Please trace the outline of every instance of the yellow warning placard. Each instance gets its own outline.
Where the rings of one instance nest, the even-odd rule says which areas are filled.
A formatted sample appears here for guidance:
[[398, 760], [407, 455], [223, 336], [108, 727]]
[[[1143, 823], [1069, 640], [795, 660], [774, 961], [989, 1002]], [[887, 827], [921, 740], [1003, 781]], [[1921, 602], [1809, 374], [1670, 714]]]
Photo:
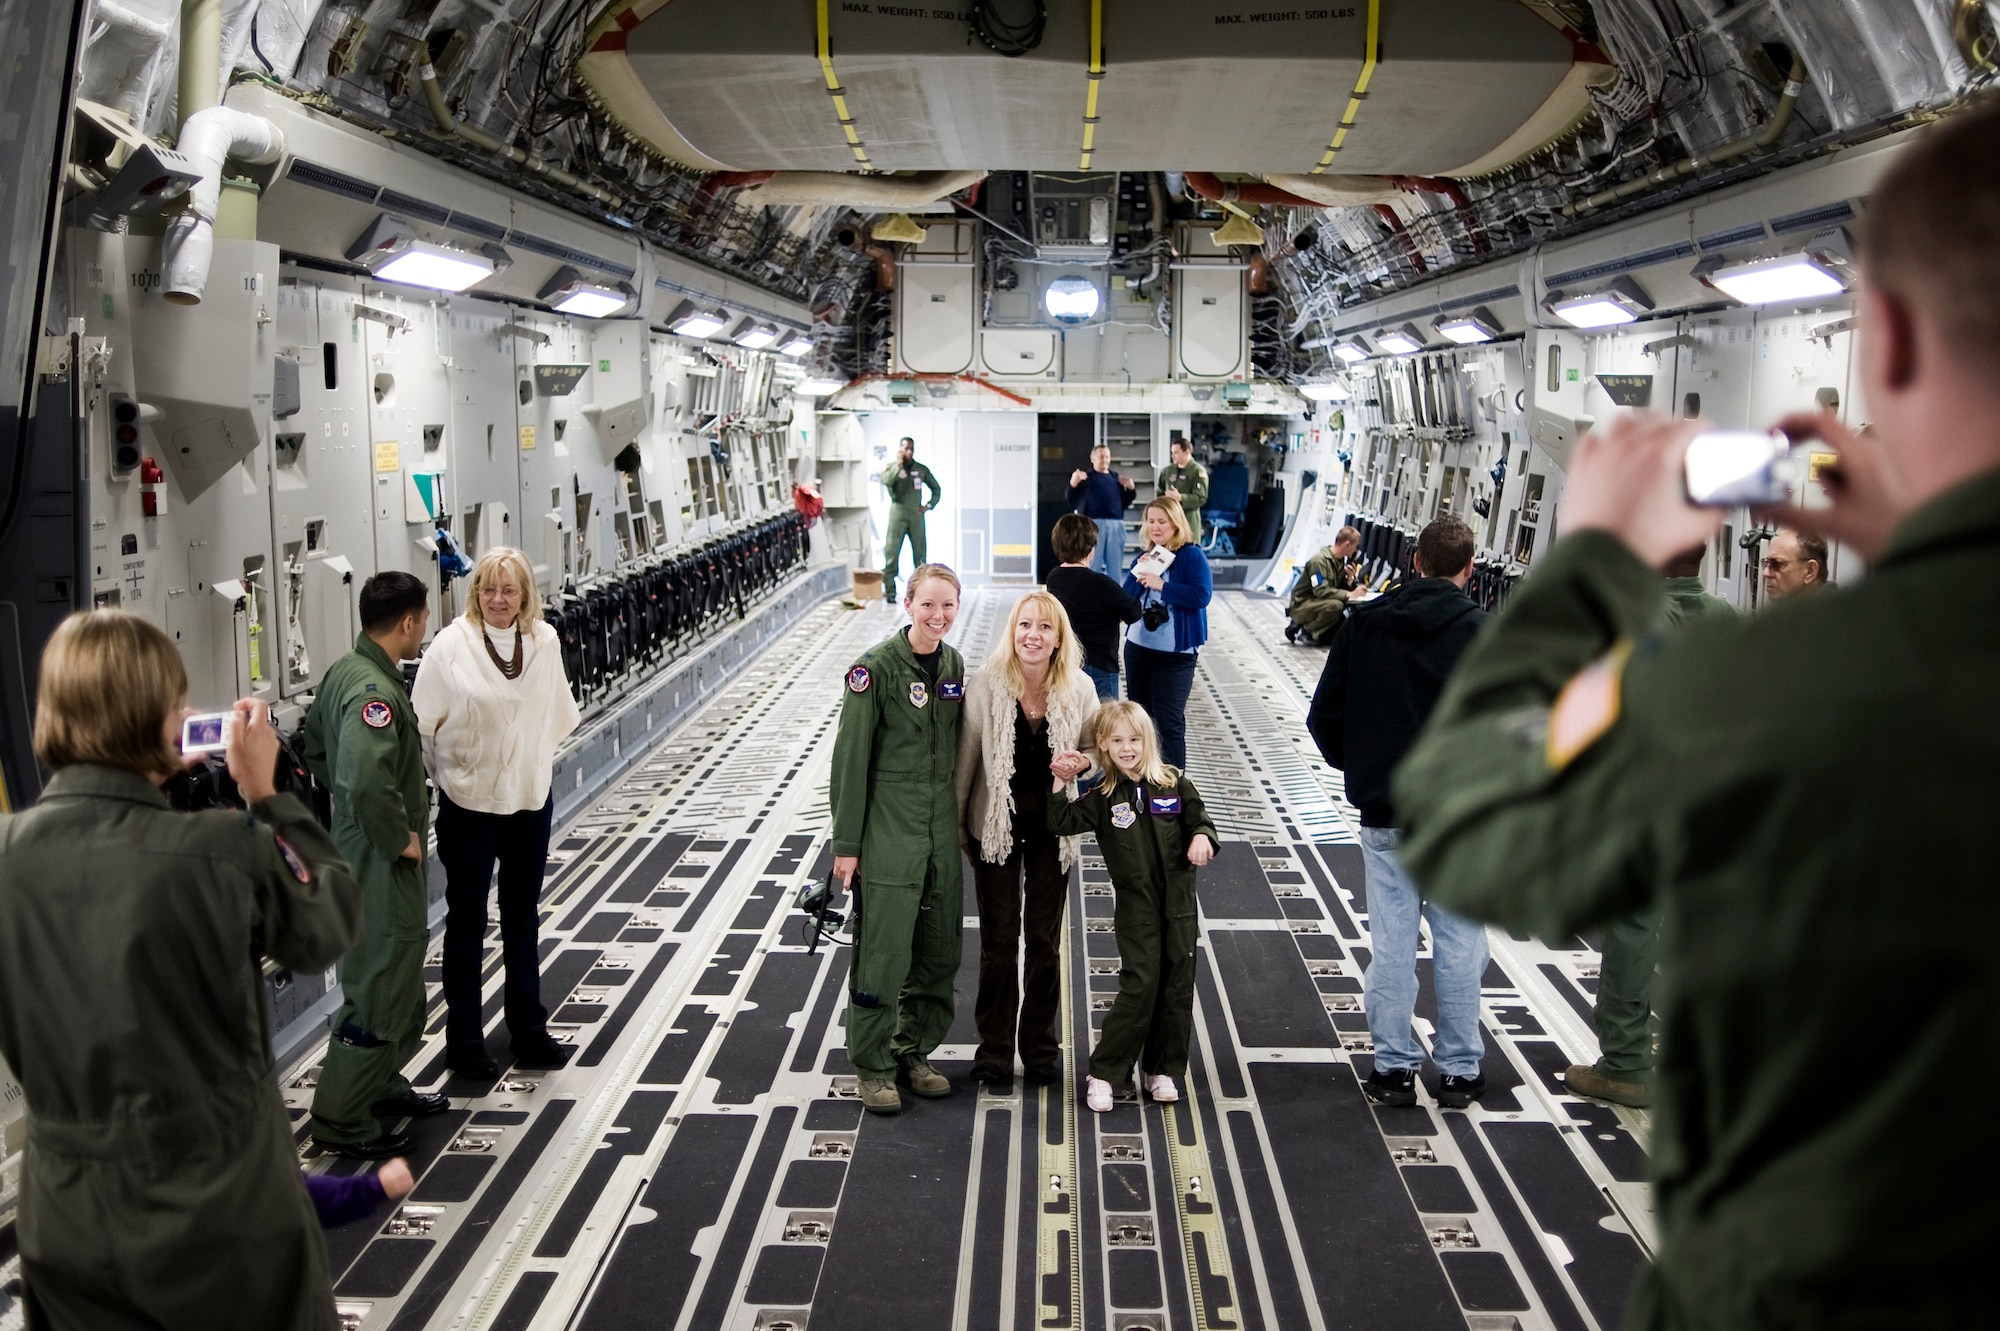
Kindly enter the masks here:
[[1033, 553], [1033, 546], [1025, 544], [996, 544], [993, 548], [993, 553], [997, 556], [1025, 556]]
[[374, 444], [374, 468], [377, 473], [391, 473], [400, 470], [399, 447], [397, 441], [382, 441]]
[[537, 446], [536, 429], [535, 425], [521, 425], [519, 429], [519, 446], [522, 451], [532, 451]]

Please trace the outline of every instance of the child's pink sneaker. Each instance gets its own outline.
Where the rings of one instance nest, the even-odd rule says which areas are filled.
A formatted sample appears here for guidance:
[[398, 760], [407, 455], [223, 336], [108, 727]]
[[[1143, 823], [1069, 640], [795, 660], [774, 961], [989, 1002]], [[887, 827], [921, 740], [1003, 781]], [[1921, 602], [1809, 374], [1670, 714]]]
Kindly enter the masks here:
[[1089, 1109], [1098, 1113], [1108, 1112], [1112, 1107], [1113, 1091], [1110, 1083], [1092, 1076], [1086, 1076], [1086, 1103]]
[[1177, 1103], [1181, 1097], [1172, 1077], [1162, 1074], [1158, 1074], [1145, 1077], [1146, 1089], [1152, 1100], [1158, 1103]]

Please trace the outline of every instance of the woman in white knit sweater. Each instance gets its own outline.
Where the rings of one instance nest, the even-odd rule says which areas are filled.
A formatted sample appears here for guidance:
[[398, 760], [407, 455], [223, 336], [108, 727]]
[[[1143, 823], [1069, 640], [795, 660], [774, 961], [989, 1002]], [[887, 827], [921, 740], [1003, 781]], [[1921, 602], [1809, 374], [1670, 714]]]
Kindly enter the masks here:
[[[980, 1038], [970, 1075], [974, 1081], [1011, 1085], [1017, 1048], [1027, 1082], [1047, 1085], [1060, 1077], [1060, 945], [1069, 868], [1075, 863], [1079, 838], [1054, 838], [1046, 826], [1052, 755], [1091, 743], [1084, 727], [1097, 702], [1094, 685], [1081, 669], [1081, 650], [1062, 604], [1039, 589], [1020, 598], [998, 647], [968, 683], [961, 723], [956, 782], [962, 823], [973, 865], [980, 920], [980, 976], [974, 1017]], [[1023, 936], [1026, 956], [1024, 974], [1017, 976]]]
[[438, 855], [447, 877], [447, 917], [442, 959], [447, 1013], [447, 1062], [453, 1071], [473, 1078], [497, 1076], [498, 1065], [486, 1048], [482, 1011], [482, 950], [496, 860], [504, 969], [504, 1010], [517, 1067], [560, 1067], [568, 1054], [548, 1033], [539, 991], [538, 906], [551, 833], [553, 760], [556, 748], [577, 726], [581, 716], [566, 679], [557, 632], [543, 620], [531, 567], [520, 550], [496, 546], [480, 556], [469, 579], [466, 612], [435, 636], [419, 668], [412, 695], [428, 768], [441, 794], [436, 821]]

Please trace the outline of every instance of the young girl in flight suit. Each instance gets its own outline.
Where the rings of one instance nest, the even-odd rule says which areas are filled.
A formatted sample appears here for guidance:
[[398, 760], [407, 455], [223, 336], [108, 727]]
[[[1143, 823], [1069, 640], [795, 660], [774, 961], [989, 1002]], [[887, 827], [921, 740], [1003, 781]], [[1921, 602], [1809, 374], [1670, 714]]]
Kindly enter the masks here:
[[1185, 1075], [1191, 1035], [1197, 937], [1196, 870], [1216, 854], [1217, 833], [1191, 780], [1161, 760], [1157, 733], [1148, 714], [1134, 702], [1105, 703], [1093, 715], [1089, 727], [1109, 768], [1098, 785], [1071, 802], [1063, 791], [1067, 780], [1088, 768], [1089, 760], [1072, 749], [1056, 756], [1051, 765], [1055, 781], [1047, 812], [1050, 831], [1058, 836], [1094, 832], [1115, 890], [1114, 922], [1121, 963], [1119, 989], [1091, 1057], [1085, 1086], [1087, 1106], [1098, 1113], [1111, 1109], [1113, 1087], [1142, 1067], [1142, 1089], [1158, 1103], [1178, 1101], [1177, 1078]]

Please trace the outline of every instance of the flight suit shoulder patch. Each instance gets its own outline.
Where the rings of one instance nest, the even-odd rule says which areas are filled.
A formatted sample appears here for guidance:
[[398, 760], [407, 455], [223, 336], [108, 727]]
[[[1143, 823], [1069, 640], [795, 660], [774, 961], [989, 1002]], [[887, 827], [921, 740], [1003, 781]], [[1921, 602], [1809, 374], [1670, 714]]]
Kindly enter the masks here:
[[867, 691], [872, 681], [871, 673], [866, 665], [857, 664], [850, 669], [846, 676], [846, 685], [851, 692], [860, 693]]
[[927, 685], [922, 681], [914, 681], [909, 686], [909, 700], [912, 705], [920, 709], [926, 707], [930, 699]]
[[1545, 757], [1551, 770], [1560, 772], [1607, 733], [1617, 721], [1622, 707], [1622, 673], [1634, 650], [1634, 643], [1627, 638], [1577, 672], [1562, 688], [1550, 712], [1545, 740]]
[[311, 884], [313, 880], [309, 867], [282, 835], [273, 834], [274, 841], [281, 858], [294, 878], [301, 884]]
[[371, 698], [364, 702], [361, 709], [361, 717], [364, 723], [371, 728], [378, 729], [388, 728], [394, 721], [394, 712], [387, 702], [379, 698]]

